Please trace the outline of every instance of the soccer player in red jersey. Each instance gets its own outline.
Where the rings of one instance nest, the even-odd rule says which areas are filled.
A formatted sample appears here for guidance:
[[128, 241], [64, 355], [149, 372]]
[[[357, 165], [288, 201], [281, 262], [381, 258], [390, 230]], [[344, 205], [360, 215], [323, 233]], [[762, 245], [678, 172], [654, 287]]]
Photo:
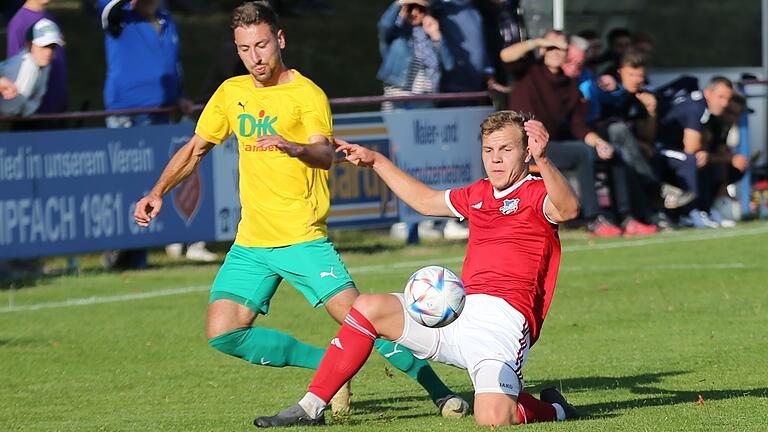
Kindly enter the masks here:
[[[488, 177], [460, 189], [442, 191], [434, 190], [405, 173], [380, 153], [340, 140], [336, 141], [350, 163], [373, 168], [396, 195], [419, 213], [430, 216], [451, 216], [469, 220], [469, 240], [462, 275], [467, 295], [464, 311], [455, 322], [443, 328], [430, 328], [419, 325], [406, 315], [402, 294], [372, 294], [358, 297], [328, 349], [305, 396], [299, 402], [273, 416], [256, 418], [254, 424], [260, 427], [324, 424], [323, 410], [334, 393], [361, 368], [368, 357], [376, 337], [382, 337], [412, 350], [415, 356], [467, 369], [475, 390], [474, 414], [477, 424], [497, 426], [575, 418], [579, 414], [555, 388], [542, 390], [539, 399], [523, 391], [522, 368], [530, 348], [538, 338], [553, 295], [560, 258], [560, 244], [557, 224], [577, 217], [580, 203], [568, 182], [545, 155], [549, 136], [543, 124], [515, 111], [501, 111], [490, 115], [481, 123], [482, 159]], [[542, 178], [528, 175], [528, 162], [534, 158]]]

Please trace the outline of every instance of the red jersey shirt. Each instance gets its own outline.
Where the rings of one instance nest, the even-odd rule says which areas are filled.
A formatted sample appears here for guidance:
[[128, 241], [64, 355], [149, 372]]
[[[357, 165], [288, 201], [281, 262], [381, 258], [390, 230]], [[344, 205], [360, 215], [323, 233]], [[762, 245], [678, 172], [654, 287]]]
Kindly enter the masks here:
[[446, 191], [446, 202], [456, 216], [469, 221], [469, 239], [462, 274], [462, 279], [467, 294], [486, 294], [504, 299], [525, 317], [531, 332], [531, 345], [537, 340], [554, 292], [561, 252], [557, 225], [546, 217], [543, 209], [548, 196], [543, 180], [530, 175], [503, 191], [495, 191], [488, 179], [484, 179], [460, 189]]

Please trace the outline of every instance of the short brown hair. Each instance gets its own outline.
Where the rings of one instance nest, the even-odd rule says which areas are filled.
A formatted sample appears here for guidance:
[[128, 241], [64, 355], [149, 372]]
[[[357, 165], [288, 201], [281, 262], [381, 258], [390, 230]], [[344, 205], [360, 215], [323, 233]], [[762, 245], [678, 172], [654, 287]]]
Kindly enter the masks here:
[[268, 1], [253, 1], [244, 3], [233, 10], [231, 28], [235, 29], [239, 27], [246, 27], [252, 25], [257, 25], [261, 23], [268, 23], [273, 34], [277, 34], [280, 27], [277, 14]]
[[633, 49], [629, 49], [621, 58], [619, 65], [619, 68], [627, 67], [634, 68], [645, 68], [646, 64], [646, 59], [644, 55], [637, 51]]
[[521, 141], [524, 148], [527, 148], [527, 135], [524, 128], [524, 124], [528, 121], [534, 119], [531, 114], [508, 110], [504, 110], [493, 113], [484, 119], [480, 126], [481, 136], [486, 137], [495, 132], [510, 126], [519, 130], [522, 137]]

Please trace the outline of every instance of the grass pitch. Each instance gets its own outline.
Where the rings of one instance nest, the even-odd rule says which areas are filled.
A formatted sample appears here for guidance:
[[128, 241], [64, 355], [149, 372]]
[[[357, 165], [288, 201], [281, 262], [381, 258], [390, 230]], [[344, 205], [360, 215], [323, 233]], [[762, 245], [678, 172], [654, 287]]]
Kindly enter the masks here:
[[[525, 431], [683, 430], [768, 431], [768, 347], [765, 334], [768, 323], [767, 262], [768, 224], [752, 222], [731, 230], [685, 231], [644, 238], [594, 241], [570, 231], [562, 234], [564, 251], [557, 292], [539, 343], [532, 349], [524, 370], [530, 392], [555, 384], [586, 417], [575, 422], [525, 425]], [[36, 286], [0, 291], [0, 431], [248, 431], [254, 415], [270, 414], [301, 397], [313, 373], [307, 370], [257, 367], [221, 354], [208, 347], [203, 333], [208, 288], [218, 265], [192, 265], [160, 258], [159, 254], [151, 258], [158, 266], [148, 271], [113, 274], [98, 272], [94, 257], [85, 261], [86, 271], [80, 276], [56, 277], [38, 281]], [[351, 416], [332, 420], [328, 430], [480, 430], [471, 419], [448, 420], [437, 417], [435, 409], [418, 386], [374, 354], [353, 382], [354, 406]], [[410, 273], [425, 264], [443, 264], [460, 271], [464, 244], [443, 242], [407, 247], [370, 235], [361, 241], [353, 233], [340, 233], [335, 239], [362, 292], [399, 291]], [[256, 324], [284, 330], [310, 343], [324, 346], [338, 328], [322, 309], [314, 310], [288, 285], [282, 286], [273, 302], [271, 315], [258, 318]], [[436, 364], [437, 372], [458, 392], [471, 401], [471, 385], [463, 370]]]

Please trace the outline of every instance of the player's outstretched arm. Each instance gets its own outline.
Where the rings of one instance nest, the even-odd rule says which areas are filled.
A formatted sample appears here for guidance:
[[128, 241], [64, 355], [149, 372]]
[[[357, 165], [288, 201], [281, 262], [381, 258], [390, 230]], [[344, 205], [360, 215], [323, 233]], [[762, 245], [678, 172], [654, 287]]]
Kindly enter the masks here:
[[195, 134], [187, 143], [176, 152], [166, 166], [157, 182], [148, 195], [139, 200], [136, 205], [134, 213], [135, 222], [140, 226], [144, 227], [148, 226], [151, 220], [159, 214], [162, 206], [162, 197], [192, 173], [204, 156], [215, 145]]
[[524, 127], [528, 136], [528, 148], [538, 167], [550, 199], [546, 202], [545, 213], [554, 222], [561, 223], [575, 218], [579, 212], [579, 200], [567, 180], [557, 168], [546, 156], [546, 148], [549, 138], [547, 131], [541, 122], [535, 120], [531, 120], [525, 123]]
[[291, 156], [300, 160], [310, 167], [314, 168], [329, 169], [332, 165], [334, 154], [333, 146], [327, 138], [321, 135], [317, 135], [309, 136], [309, 144], [300, 144], [288, 141], [279, 135], [268, 135], [257, 138], [257, 144], [258, 148], [276, 148]]
[[345, 152], [347, 161], [359, 166], [371, 167], [395, 194], [408, 205], [421, 214], [428, 216], [455, 216], [445, 202], [445, 192], [433, 189], [399, 169], [394, 163], [380, 153], [356, 144], [352, 144], [340, 139], [334, 139], [338, 146], [337, 151]]

